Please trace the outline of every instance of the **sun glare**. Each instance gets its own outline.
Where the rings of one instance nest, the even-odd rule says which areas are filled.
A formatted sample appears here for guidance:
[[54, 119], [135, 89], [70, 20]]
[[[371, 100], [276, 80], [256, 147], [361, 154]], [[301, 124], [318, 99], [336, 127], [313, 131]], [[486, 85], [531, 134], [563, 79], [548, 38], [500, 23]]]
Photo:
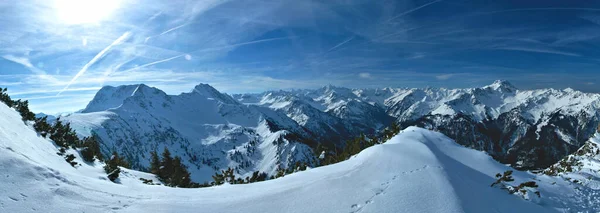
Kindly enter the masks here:
[[114, 10], [118, 8], [120, 0], [55, 0], [54, 6], [59, 19], [62, 23], [67, 24], [82, 24], [97, 23], [109, 17]]

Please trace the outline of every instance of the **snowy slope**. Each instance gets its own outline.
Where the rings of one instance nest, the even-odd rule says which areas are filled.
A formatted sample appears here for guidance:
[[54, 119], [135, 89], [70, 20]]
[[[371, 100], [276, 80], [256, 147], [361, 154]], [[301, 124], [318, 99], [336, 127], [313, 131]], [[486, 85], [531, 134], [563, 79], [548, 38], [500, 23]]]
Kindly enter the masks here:
[[[550, 206], [542, 207], [488, 186], [492, 179], [492, 174], [507, 169], [482, 153], [457, 146], [440, 134], [417, 128], [410, 128], [387, 143], [367, 149], [351, 159], [341, 163], [294, 174], [275, 180], [245, 185], [232, 185], [195, 189], [180, 189], [146, 185], [134, 181], [134, 177], [145, 174], [126, 170], [118, 185], [104, 179], [100, 165], [83, 165], [77, 168], [70, 167], [62, 158], [55, 154], [57, 150], [50, 141], [40, 138], [31, 128], [21, 124], [17, 113], [0, 103], [0, 167], [4, 173], [0, 178], [0, 212], [11, 212], [37, 211], [44, 212], [71, 212], [75, 211], [98, 212], [283, 212], [484, 212], [494, 209], [499, 212], [513, 212], [518, 211], [531, 212], [552, 211]], [[528, 179], [530, 175], [522, 174], [519, 179]]]
[[[70, 167], [62, 158], [55, 154], [57, 150], [50, 141], [41, 138], [29, 127], [23, 125], [18, 114], [0, 103], [0, 169], [4, 172], [0, 177], [0, 212], [79, 212], [306, 212], [546, 212], [597, 211], [598, 209], [582, 209], [577, 200], [567, 197], [574, 189], [559, 178], [541, 176], [537, 177], [529, 173], [515, 172], [516, 183], [538, 177], [543, 199], [535, 201], [527, 201], [498, 189], [489, 187], [495, 173], [504, 171], [510, 168], [496, 162], [484, 153], [459, 146], [441, 134], [418, 128], [408, 128], [386, 143], [369, 148], [348, 160], [337, 164], [311, 169], [274, 180], [244, 185], [226, 185], [208, 188], [184, 189], [145, 185], [134, 180], [140, 177], [148, 177], [148, 174], [126, 170], [120, 179], [121, 185], [106, 180], [99, 165], [82, 165], [77, 168]], [[551, 186], [552, 181], [559, 182]]]

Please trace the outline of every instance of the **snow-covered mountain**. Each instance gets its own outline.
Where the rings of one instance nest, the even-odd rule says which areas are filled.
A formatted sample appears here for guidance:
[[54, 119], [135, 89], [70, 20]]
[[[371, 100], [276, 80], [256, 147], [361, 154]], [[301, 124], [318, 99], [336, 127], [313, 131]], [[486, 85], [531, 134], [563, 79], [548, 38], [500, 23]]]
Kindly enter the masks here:
[[439, 131], [457, 141], [462, 145], [487, 152], [500, 162], [510, 164], [515, 168], [532, 169], [546, 168], [579, 148], [591, 137], [600, 121], [600, 95], [584, 93], [570, 89], [519, 90], [506, 81], [497, 81], [490, 85], [479, 88], [457, 89], [431, 88], [414, 88], [352, 89], [330, 86], [312, 90], [270, 91], [258, 94], [224, 94], [205, 84], [198, 85], [188, 93], [177, 95], [168, 95], [158, 89], [142, 85], [103, 87], [83, 111], [63, 117], [83, 136], [95, 134], [101, 139], [103, 152], [107, 153], [114, 150], [127, 157], [136, 169], [147, 168], [151, 151], [156, 150], [160, 152], [165, 147], [182, 158], [191, 171], [193, 180], [202, 182], [209, 179], [215, 171], [229, 167], [237, 168], [238, 175], [245, 175], [257, 170], [264, 171], [272, 175], [279, 167], [284, 168], [296, 162], [304, 162], [315, 166], [318, 160], [312, 150], [319, 145], [339, 148], [344, 146], [344, 142], [362, 133], [375, 134], [395, 120], [403, 126], [417, 126]]
[[[596, 192], [588, 188], [581, 190], [584, 186], [574, 185], [562, 178], [517, 171], [513, 172], [514, 184], [532, 180], [538, 182], [541, 198], [529, 193], [528, 199], [489, 186], [496, 179], [493, 175], [512, 169], [495, 161], [485, 153], [460, 146], [442, 134], [415, 127], [408, 128], [384, 144], [374, 146], [341, 163], [310, 169], [273, 180], [249, 184], [216, 186], [207, 188], [187, 189], [143, 184], [138, 178], [153, 179], [151, 174], [124, 169], [116, 183], [108, 181], [100, 163], [83, 163], [76, 159], [81, 165], [72, 168], [62, 157], [57, 155], [58, 149], [52, 142], [39, 136], [33, 129], [22, 122], [19, 114], [0, 103], [0, 170], [4, 172], [0, 177], [0, 212], [44, 211], [48, 212], [160, 212], [385, 212], [600, 212], [600, 205], [594, 198]], [[154, 91], [150, 88], [140, 88], [142, 92]]]
[[262, 171], [272, 174], [280, 167], [286, 168], [290, 164], [297, 162], [305, 162], [312, 166], [316, 163], [312, 150], [303, 139], [313, 138], [307, 131], [285, 115], [263, 107], [241, 104], [224, 94], [205, 84], [197, 85], [191, 92], [178, 95], [167, 95], [163, 91], [142, 84], [116, 87], [104, 87], [81, 113], [76, 113], [60, 118], [70, 123], [75, 130], [83, 136], [95, 135], [100, 139], [103, 152], [108, 153], [116, 151], [127, 158], [135, 169], [148, 168], [150, 152], [155, 151], [160, 152], [167, 147], [173, 155], [180, 156], [189, 169], [194, 180], [200, 182], [209, 181], [215, 172], [229, 167], [234, 168], [238, 174], [243, 175], [256, 171]]
[[[276, 108], [289, 99], [294, 99], [353, 124], [356, 128], [362, 124], [377, 130], [380, 125], [385, 126], [388, 117], [392, 117], [404, 127], [414, 125], [440, 131], [463, 145], [488, 152], [497, 159], [518, 168], [530, 169], [545, 168], [578, 149], [583, 143], [591, 137], [600, 119], [600, 94], [589, 94], [570, 89], [558, 90], [554, 89], [520, 90], [508, 82], [499, 80], [490, 85], [479, 88], [456, 89], [434, 88], [414, 88], [352, 89], [330, 86], [314, 90], [298, 90], [286, 92], [267, 92], [260, 94], [233, 95], [238, 101]], [[362, 128], [363, 132], [369, 132], [369, 128]]]
[[[516, 168], [533, 169], [545, 168], [578, 149], [593, 135], [600, 120], [600, 94], [588, 94], [570, 89], [559, 90], [551, 89], [533, 90], [527, 91], [516, 89], [506, 81], [498, 81], [491, 85], [481, 88], [451, 90], [441, 89], [434, 89], [416, 90], [405, 96], [398, 101], [399, 95], [387, 100], [393, 103], [389, 113], [397, 116], [406, 126], [415, 125], [432, 129], [438, 130], [466, 146], [486, 151], [502, 162], [511, 164]], [[417, 110], [419, 105], [424, 106], [427, 110]], [[418, 117], [406, 112], [417, 111]]]

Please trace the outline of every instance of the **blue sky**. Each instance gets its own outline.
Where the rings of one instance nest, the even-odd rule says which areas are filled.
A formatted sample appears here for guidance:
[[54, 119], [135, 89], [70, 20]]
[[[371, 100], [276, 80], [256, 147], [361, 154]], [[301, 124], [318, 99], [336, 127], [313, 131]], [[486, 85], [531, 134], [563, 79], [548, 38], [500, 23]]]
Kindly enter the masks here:
[[230, 93], [257, 92], [273, 89], [314, 88], [329, 84], [356, 88], [373, 87], [444, 87], [455, 88], [483, 86], [497, 79], [507, 80], [522, 89], [569, 87], [588, 92], [600, 92], [600, 1], [519, 1], [416, 0], [412, 1], [342, 0], [313, 1], [309, 0], [246, 1], [126, 0], [26, 0], [27, 1], [0, 1], [0, 86], [7, 87], [14, 98], [30, 99], [32, 110], [51, 113], [72, 111], [83, 108], [101, 86], [143, 83], [157, 87], [171, 94], [186, 92], [199, 83], [209, 83], [219, 90]]

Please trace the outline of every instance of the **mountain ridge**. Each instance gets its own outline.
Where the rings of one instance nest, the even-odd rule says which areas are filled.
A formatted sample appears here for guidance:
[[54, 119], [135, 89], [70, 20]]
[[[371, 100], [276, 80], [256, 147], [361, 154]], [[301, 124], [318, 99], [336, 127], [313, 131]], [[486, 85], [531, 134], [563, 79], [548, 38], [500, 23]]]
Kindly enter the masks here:
[[[157, 89], [143, 84], [115, 87], [104, 87], [82, 112], [63, 117], [83, 136], [96, 134], [101, 136], [105, 153], [116, 150], [134, 161], [133, 165], [139, 169], [147, 168], [148, 152], [170, 146], [176, 155], [181, 155], [189, 168], [196, 168], [196, 181], [209, 180], [211, 174], [227, 167], [237, 168], [236, 172], [242, 176], [253, 170], [267, 170], [271, 175], [280, 167], [284, 168], [299, 161], [312, 165], [319, 164], [314, 148], [325, 146], [331, 153], [343, 147], [346, 141], [363, 133], [370, 135], [376, 134], [395, 121], [405, 127], [414, 125], [442, 132], [462, 145], [487, 152], [501, 162], [511, 164], [514, 168], [529, 169], [545, 168], [578, 149], [591, 135], [600, 118], [595, 110], [600, 109], [600, 95], [570, 90], [543, 89], [539, 90], [519, 90], [506, 81], [499, 80], [484, 87], [463, 89], [419, 88], [350, 89], [342, 87], [328, 86], [312, 90], [271, 91], [255, 94], [224, 94], [207, 84], [199, 84], [188, 92], [177, 95], [169, 95]], [[248, 150], [257, 150], [248, 146], [251, 141], [262, 144], [263, 150], [253, 154]], [[242, 153], [245, 157], [233, 157]], [[275, 144], [270, 148], [265, 144]]]

